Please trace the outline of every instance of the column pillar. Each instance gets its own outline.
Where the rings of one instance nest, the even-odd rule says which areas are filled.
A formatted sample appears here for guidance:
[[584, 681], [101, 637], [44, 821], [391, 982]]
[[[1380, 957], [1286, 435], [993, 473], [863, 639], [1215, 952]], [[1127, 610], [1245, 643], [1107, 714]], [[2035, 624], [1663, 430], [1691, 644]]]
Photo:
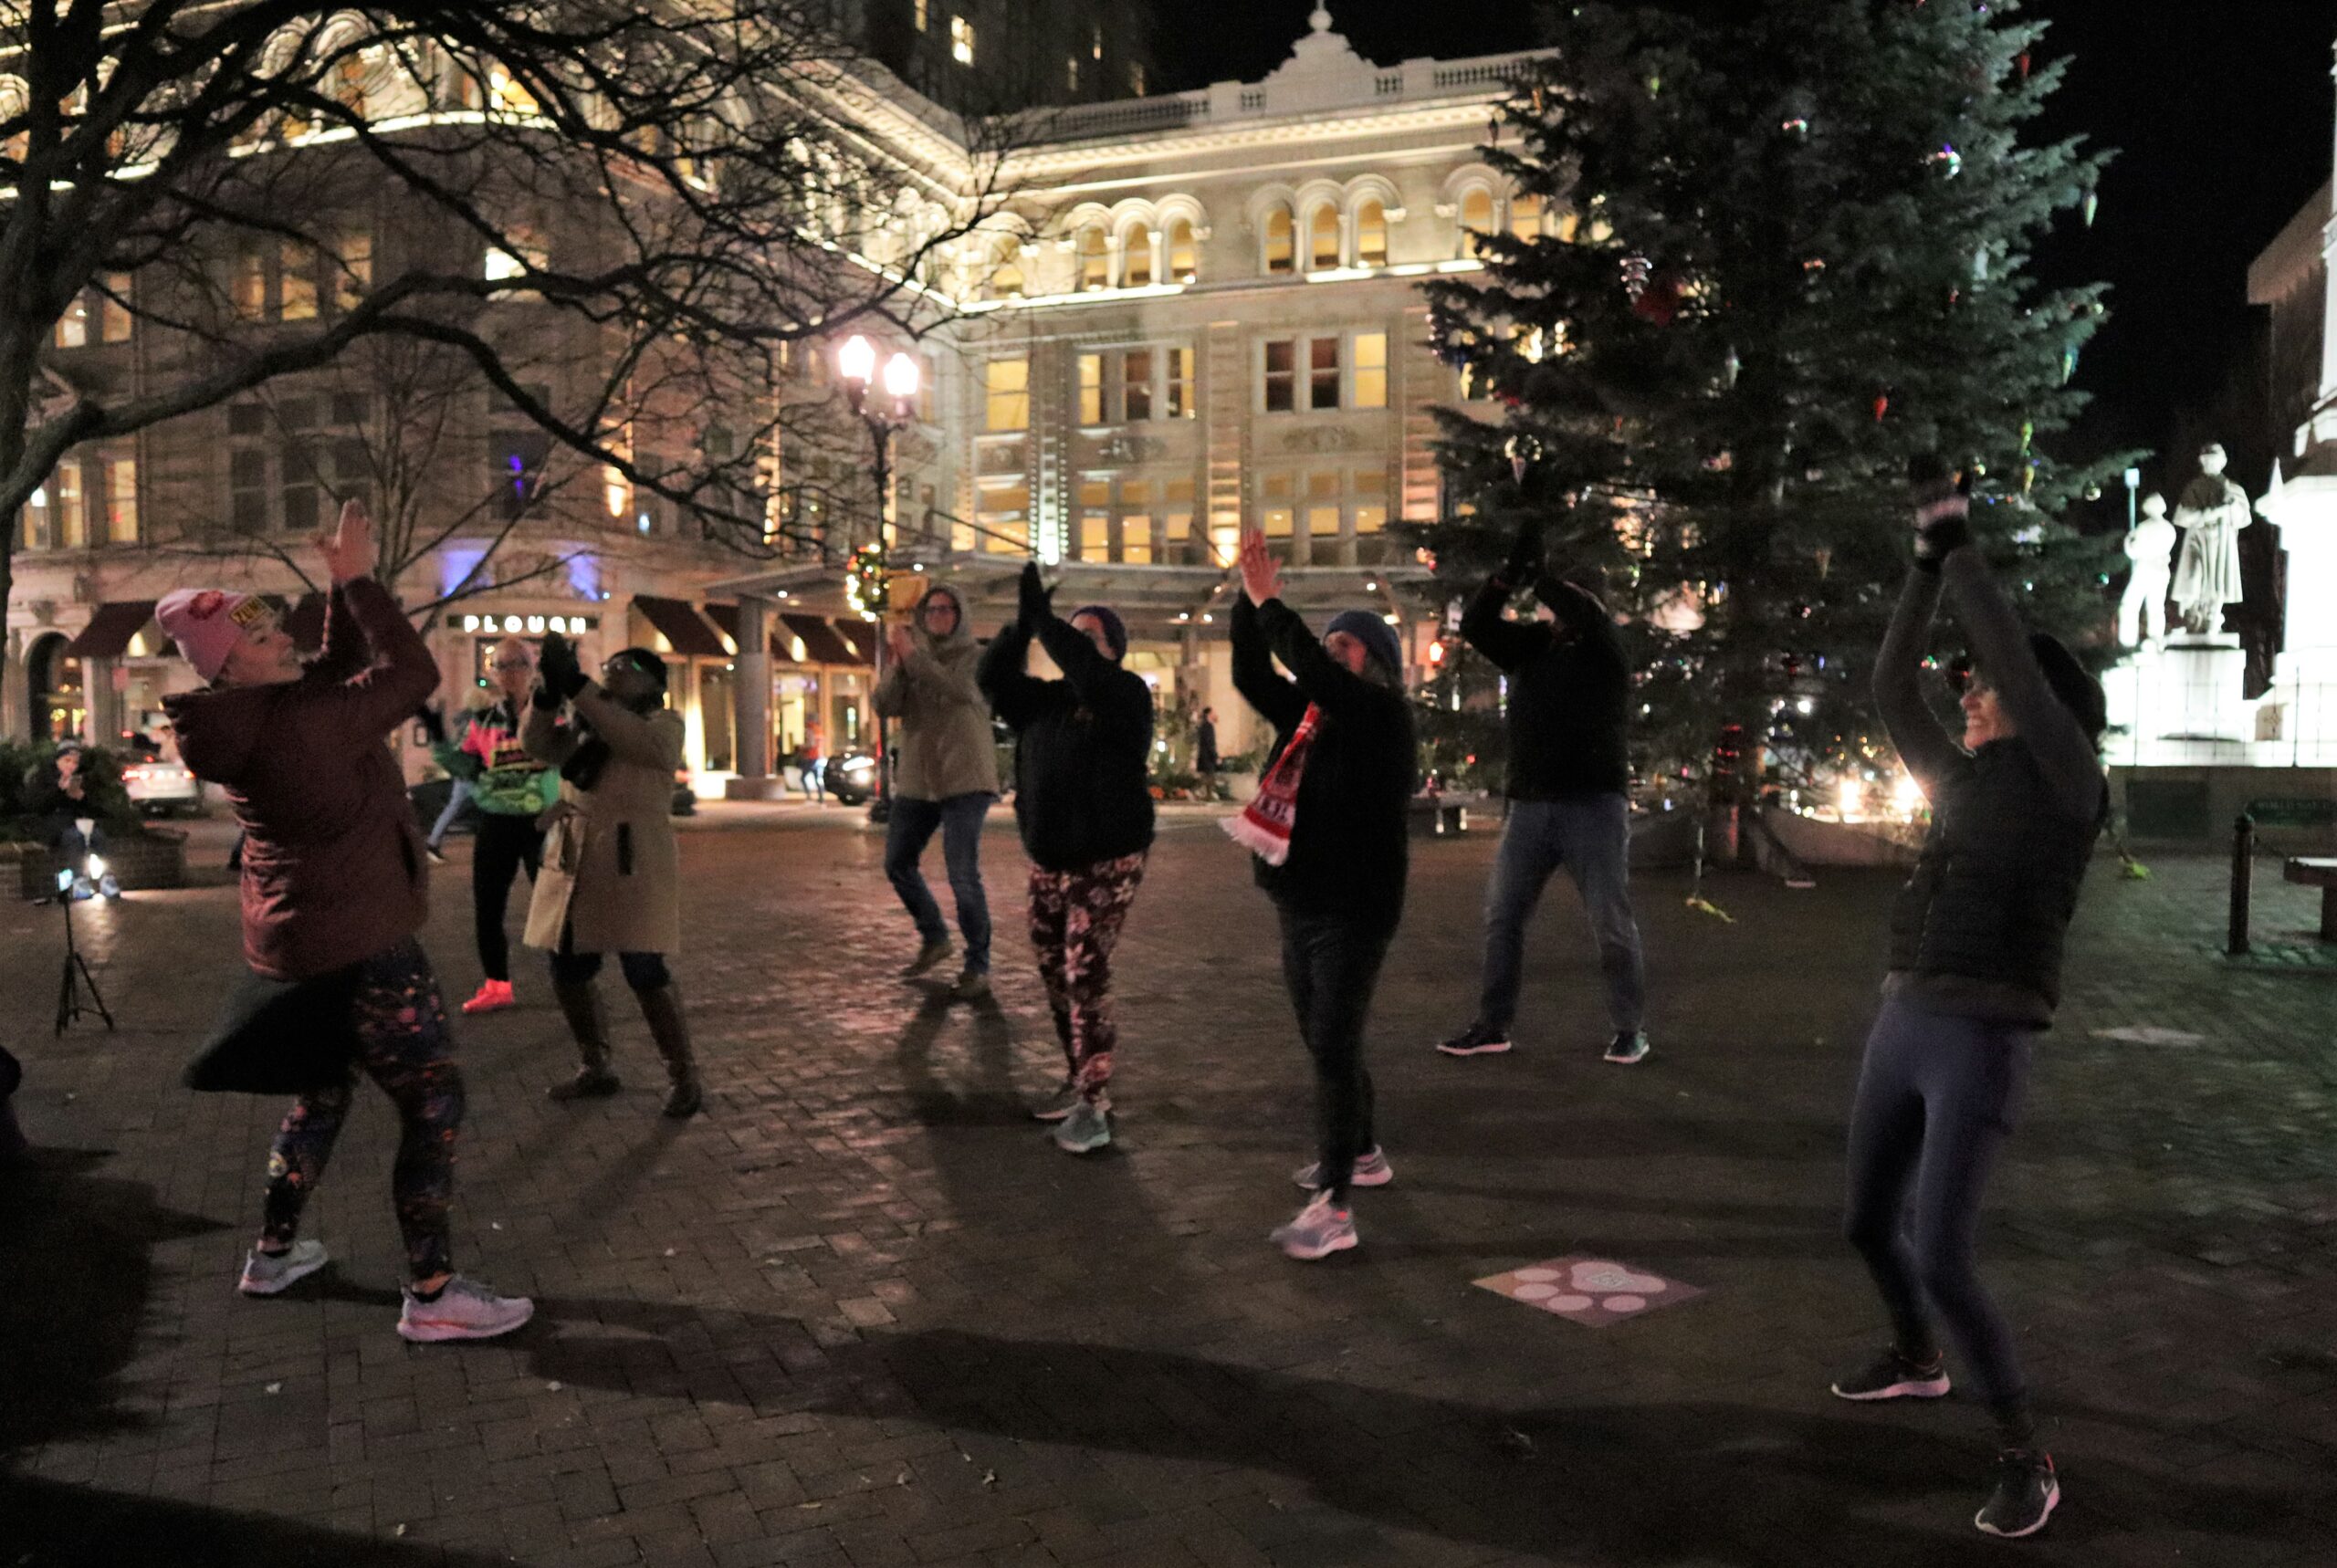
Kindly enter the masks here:
[[773, 775], [770, 711], [772, 674], [768, 625], [770, 601], [742, 593], [738, 607], [739, 646], [732, 690], [734, 744], [737, 776], [725, 783], [727, 799], [777, 800], [784, 793], [784, 777]]

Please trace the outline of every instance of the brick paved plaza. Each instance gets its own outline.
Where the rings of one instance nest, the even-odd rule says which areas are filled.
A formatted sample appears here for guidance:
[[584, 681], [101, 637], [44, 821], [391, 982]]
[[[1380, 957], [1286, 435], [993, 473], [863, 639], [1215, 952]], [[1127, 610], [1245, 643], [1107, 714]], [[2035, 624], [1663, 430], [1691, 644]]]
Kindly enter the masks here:
[[[76, 913], [121, 1029], [48, 1033], [61, 925], [56, 908], [0, 908], [0, 1004], [29, 1074], [19, 1107], [47, 1166], [0, 1184], [0, 1563], [709, 1564], [1357, 1568], [1383, 1564], [2225, 1564], [2337, 1563], [2337, 966], [2221, 960], [2222, 868], [2163, 862], [2148, 883], [2098, 867], [2078, 929], [2063, 1024], [2049, 1037], [1984, 1245], [1991, 1277], [2020, 1329], [2068, 1498], [2045, 1538], [2008, 1546], [1971, 1531], [1989, 1451], [1973, 1404], [1855, 1408], [1826, 1396], [1827, 1375], [1881, 1343], [1881, 1316], [1837, 1230], [1844, 1112], [1878, 972], [1888, 877], [1836, 873], [1812, 893], [1745, 878], [1711, 886], [1734, 925], [1686, 908], [1683, 877], [1642, 877], [1657, 1054], [1641, 1068], [1605, 1067], [1591, 952], [1570, 891], [1553, 891], [1515, 1055], [1455, 1063], [1426, 1049], [1470, 1013], [1486, 839], [1424, 844], [1372, 1034], [1393, 1187], [1357, 1195], [1363, 1249], [1312, 1267], [1284, 1260], [1263, 1238], [1295, 1206], [1312, 1103], [1277, 977], [1270, 916], [1236, 850], [1204, 819], [1170, 818], [1122, 949], [1119, 1145], [1085, 1162], [1056, 1153], [1024, 1111], [1060, 1072], [1019, 921], [1022, 860], [1001, 813], [986, 846], [1001, 933], [998, 1006], [945, 1008], [888, 977], [911, 946], [866, 831], [811, 812], [697, 822], [685, 836], [686, 987], [708, 1078], [709, 1114], [683, 1127], [658, 1119], [655, 1063], [636, 1015], [619, 1005], [619, 1099], [561, 1108], [540, 1092], [570, 1062], [540, 969], [522, 963], [519, 1010], [459, 1026], [470, 1093], [456, 1227], [462, 1265], [540, 1303], [534, 1324], [498, 1343], [409, 1347], [393, 1333], [401, 1264], [386, 1191], [393, 1119], [368, 1089], [308, 1223], [336, 1265], [278, 1301], [234, 1292], [278, 1103], [184, 1092], [176, 1074], [235, 967], [234, 894], [223, 883]], [[1705, 1292], [1638, 1320], [1591, 1330], [1471, 1285], [1486, 1275], [1582, 1253], [1622, 1260]], [[439, 880], [429, 945], [450, 996], [475, 987], [463, 848]], [[2259, 872], [2258, 935], [2309, 946], [2311, 894]]]

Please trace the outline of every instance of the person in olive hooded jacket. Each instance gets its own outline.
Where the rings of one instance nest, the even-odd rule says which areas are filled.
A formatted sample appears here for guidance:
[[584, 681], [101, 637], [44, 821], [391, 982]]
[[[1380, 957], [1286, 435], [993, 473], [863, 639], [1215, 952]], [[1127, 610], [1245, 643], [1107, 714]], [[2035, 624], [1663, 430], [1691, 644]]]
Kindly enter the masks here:
[[896, 626], [888, 632], [888, 666], [874, 695], [877, 712], [894, 719], [892, 805], [886, 852], [886, 873], [921, 935], [920, 951], [900, 973], [905, 980], [921, 977], [949, 955], [950, 946], [939, 908], [920, 870], [921, 856], [937, 831], [942, 833], [945, 861], [967, 951], [952, 993], [963, 1000], [988, 995], [991, 930], [979, 859], [981, 828], [999, 790], [997, 757], [987, 706], [975, 678], [979, 652], [956, 590], [938, 584], [920, 599], [908, 627]]
[[[1102, 604], [1082, 607], [1067, 622], [1054, 614], [1035, 562], [1022, 572], [1018, 619], [992, 640], [979, 666], [980, 683], [1000, 717], [1017, 733], [1015, 813], [1030, 860], [1031, 930], [1038, 964], [1068, 1068], [1060, 1096], [1036, 1114], [1059, 1124], [1054, 1139], [1068, 1153], [1085, 1153], [1110, 1143], [1108, 1084], [1116, 1038], [1109, 996], [1109, 962], [1143, 873], [1155, 824], [1148, 768], [1155, 716], [1150, 688], [1121, 664], [1128, 638], [1118, 615]], [[1040, 680], [1024, 670], [1034, 637], [1064, 674], [1059, 680]]]

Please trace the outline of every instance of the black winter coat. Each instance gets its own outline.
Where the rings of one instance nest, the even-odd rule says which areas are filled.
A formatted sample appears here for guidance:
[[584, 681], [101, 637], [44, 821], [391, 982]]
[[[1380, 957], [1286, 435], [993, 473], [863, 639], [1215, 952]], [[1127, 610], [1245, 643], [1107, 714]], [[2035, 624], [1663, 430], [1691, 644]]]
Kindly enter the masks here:
[[1020, 621], [1004, 628], [983, 653], [976, 676], [995, 714], [1017, 735], [1015, 813], [1026, 852], [1043, 870], [1068, 872], [1146, 851], [1152, 842], [1155, 815], [1148, 775], [1154, 719], [1151, 692], [1142, 679], [1100, 653], [1089, 638], [1051, 612], [1035, 622], [1036, 637], [1065, 675], [1051, 682], [1029, 675], [1024, 668], [1034, 626]]
[[1503, 612], [1514, 586], [1499, 574], [1486, 581], [1465, 609], [1461, 628], [1464, 639], [1510, 677], [1506, 729], [1509, 754], [1506, 791], [1510, 799], [1542, 801], [1624, 791], [1628, 785], [1627, 727], [1629, 677], [1625, 653], [1614, 623], [1595, 598], [1574, 586], [1544, 575], [1534, 584], [1536, 595], [1557, 616], [1557, 625], [1506, 619]]

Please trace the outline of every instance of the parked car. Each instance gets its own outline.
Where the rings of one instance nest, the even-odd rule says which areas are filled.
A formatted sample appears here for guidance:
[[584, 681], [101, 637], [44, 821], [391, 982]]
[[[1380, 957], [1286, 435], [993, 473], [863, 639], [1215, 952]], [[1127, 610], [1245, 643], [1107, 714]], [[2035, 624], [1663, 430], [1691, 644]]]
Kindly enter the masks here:
[[125, 791], [141, 811], [152, 815], [167, 815], [182, 811], [194, 815], [201, 811], [201, 783], [177, 758], [160, 748], [133, 744], [130, 747], [131, 758], [121, 770]]
[[827, 793], [840, 804], [848, 807], [862, 805], [873, 798], [875, 791], [877, 764], [875, 758], [861, 752], [854, 751], [830, 759], [824, 774], [824, 783]]

